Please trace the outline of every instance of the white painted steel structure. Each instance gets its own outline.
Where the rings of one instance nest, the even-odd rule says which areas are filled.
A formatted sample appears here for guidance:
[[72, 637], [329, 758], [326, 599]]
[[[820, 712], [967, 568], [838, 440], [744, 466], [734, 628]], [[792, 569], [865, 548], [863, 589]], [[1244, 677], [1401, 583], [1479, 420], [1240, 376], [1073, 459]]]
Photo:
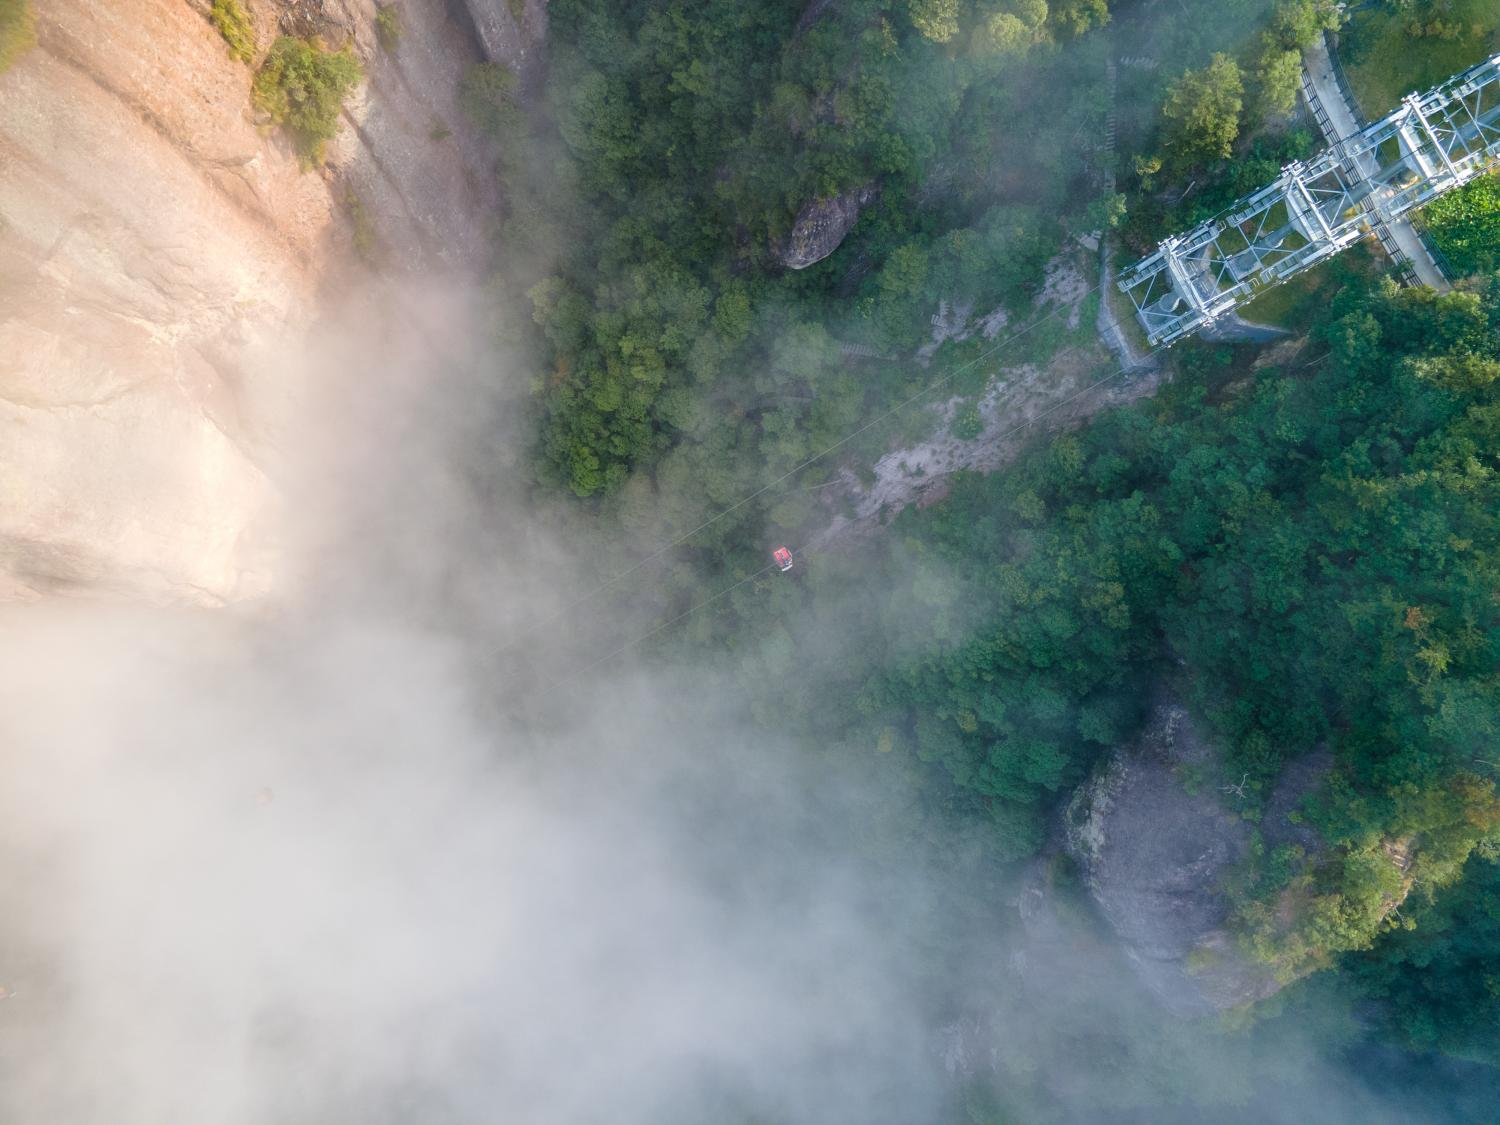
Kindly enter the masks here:
[[1423, 94], [1410, 94], [1396, 110], [1308, 161], [1287, 164], [1276, 181], [1242, 200], [1220, 216], [1162, 242], [1152, 255], [1123, 271], [1117, 284], [1131, 299], [1151, 345], [1170, 344], [1203, 327], [1293, 275], [1380, 231], [1384, 226], [1500, 163], [1500, 58], [1499, 54]]

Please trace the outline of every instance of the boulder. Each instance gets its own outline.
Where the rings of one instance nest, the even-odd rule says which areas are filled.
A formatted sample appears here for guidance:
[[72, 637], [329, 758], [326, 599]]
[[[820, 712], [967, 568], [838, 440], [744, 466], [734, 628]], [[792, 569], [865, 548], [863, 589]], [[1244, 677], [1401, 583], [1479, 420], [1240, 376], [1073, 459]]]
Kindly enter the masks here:
[[777, 257], [782, 265], [793, 270], [806, 268], [827, 257], [837, 249], [857, 221], [863, 207], [876, 198], [879, 188], [873, 184], [867, 184], [827, 199], [811, 201], [803, 206], [799, 212], [792, 230]]
[[[1222, 887], [1231, 870], [1246, 859], [1252, 840], [1251, 828], [1231, 806], [1236, 797], [1221, 788], [1218, 750], [1201, 734], [1186, 709], [1172, 695], [1161, 694], [1139, 738], [1114, 752], [1098, 773], [1073, 796], [1065, 815], [1066, 843], [1101, 914], [1115, 932], [1148, 988], [1170, 1009], [1189, 1015], [1237, 1007], [1268, 997], [1282, 986], [1270, 968], [1245, 958], [1228, 927], [1230, 903]], [[1271, 799], [1261, 827], [1268, 840], [1316, 845], [1316, 839], [1289, 819], [1305, 795], [1327, 773], [1325, 758], [1288, 772]]]

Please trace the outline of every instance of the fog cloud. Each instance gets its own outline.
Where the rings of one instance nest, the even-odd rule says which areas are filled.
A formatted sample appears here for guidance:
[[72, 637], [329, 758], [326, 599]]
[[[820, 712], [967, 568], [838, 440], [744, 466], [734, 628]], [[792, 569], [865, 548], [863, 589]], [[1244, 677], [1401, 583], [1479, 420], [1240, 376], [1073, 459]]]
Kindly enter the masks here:
[[[6, 609], [0, 641], [0, 986], [0, 1119], [20, 1125], [372, 1122], [671, 1123], [1000, 1121], [962, 1092], [966, 1074], [1041, 1093], [1062, 1120], [1166, 1120], [1161, 1106], [1196, 1097], [1251, 1106], [1249, 1120], [1295, 1120], [1309, 1089], [1340, 1092], [1318, 1119], [1379, 1120], [1379, 1107], [1289, 1029], [1270, 1051], [1153, 1013], [1120, 956], [1085, 919], [1020, 925], [1013, 872], [954, 888], [942, 867], [974, 850], [957, 837], [931, 855], [903, 830], [902, 775], [793, 746], [749, 722], [735, 681], [708, 669], [630, 663], [590, 669], [595, 627], [632, 608], [639, 582], [556, 617], [590, 588], [562, 520], [522, 503], [521, 409], [503, 362], [456, 343], [484, 337], [463, 297], [380, 293], [358, 301], [296, 361], [308, 390], [285, 410], [288, 439], [265, 454], [286, 501], [277, 528], [279, 591], [263, 603], [208, 613], [66, 601]], [[835, 659], [836, 637], [809, 661]]]
[[[16, 1122], [577, 1121], [703, 1120], [754, 1109], [799, 1119], [918, 1120], [933, 1094], [906, 981], [872, 915], [900, 884], [899, 872], [873, 876], [819, 831], [820, 780], [734, 718], [732, 686], [680, 671], [667, 680], [582, 678], [555, 695], [548, 722], [521, 722], [488, 657], [512, 630], [550, 615], [569, 591], [563, 552], [482, 466], [506, 434], [507, 393], [486, 391], [492, 370], [451, 347], [466, 311], [430, 301], [375, 330], [366, 310], [351, 311], [356, 331], [327, 331], [314, 351], [294, 443], [271, 464], [284, 494], [280, 593], [261, 605], [204, 614], [78, 603], [8, 609], [0, 665], [7, 781], [0, 791], [0, 982], [13, 993], [0, 1007], [1, 1112]], [[582, 626], [566, 618], [551, 631], [576, 642]], [[547, 647], [546, 633], [522, 634], [528, 655]]]

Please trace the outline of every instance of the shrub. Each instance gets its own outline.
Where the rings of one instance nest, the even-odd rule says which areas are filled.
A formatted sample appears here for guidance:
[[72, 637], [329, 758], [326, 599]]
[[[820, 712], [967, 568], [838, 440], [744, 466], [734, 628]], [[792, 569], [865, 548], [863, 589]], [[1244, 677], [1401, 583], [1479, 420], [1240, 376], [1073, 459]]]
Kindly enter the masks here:
[[213, 0], [209, 18], [226, 42], [231, 56], [247, 64], [253, 61], [257, 44], [253, 24], [248, 14], [238, 0]]
[[299, 152], [307, 162], [321, 162], [325, 143], [336, 135], [339, 115], [345, 99], [362, 77], [361, 65], [347, 47], [337, 52], [325, 51], [303, 40], [283, 36], [277, 39], [255, 79], [253, 89], [254, 103], [275, 122], [287, 128]]
[[381, 257], [378, 234], [373, 218], [363, 198], [351, 189], [346, 192], [345, 200], [352, 229], [352, 243], [358, 257], [366, 264], [373, 267], [379, 266]]
[[984, 423], [977, 406], [971, 406], [958, 413], [951, 427], [953, 435], [961, 440], [968, 441], [974, 440], [982, 434], [984, 427]]
[[35, 41], [33, 18], [28, 0], [0, 0], [0, 73], [6, 71]]
[[516, 78], [513, 72], [500, 64], [480, 63], [470, 67], [461, 80], [461, 105], [466, 115], [477, 128], [496, 139], [506, 138], [521, 118], [516, 97]]
[[393, 3], [377, 7], [376, 22], [377, 39], [382, 47], [389, 52], [395, 52], [404, 33], [404, 29], [399, 10]]

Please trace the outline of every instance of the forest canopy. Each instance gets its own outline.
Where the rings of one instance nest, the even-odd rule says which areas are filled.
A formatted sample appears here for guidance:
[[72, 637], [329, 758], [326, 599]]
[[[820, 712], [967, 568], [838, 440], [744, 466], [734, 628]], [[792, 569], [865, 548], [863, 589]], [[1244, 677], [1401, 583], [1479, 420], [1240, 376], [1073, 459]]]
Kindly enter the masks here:
[[[1173, 682], [1227, 748], [1214, 786], [1240, 780], [1253, 816], [1286, 763], [1328, 746], [1337, 764], [1329, 797], [1306, 813], [1326, 848], [1311, 870], [1255, 864], [1242, 873], [1240, 923], [1255, 953], [1289, 974], [1329, 965], [1345, 955], [1375, 958], [1359, 977], [1389, 993], [1421, 957], [1450, 955], [1441, 923], [1424, 939], [1421, 922], [1394, 947], [1379, 943], [1413, 917], [1500, 908], [1489, 874], [1500, 832], [1493, 743], [1500, 732], [1500, 313], [1500, 280], [1442, 297], [1354, 275], [1296, 362], [1250, 366], [1225, 345], [1183, 351], [1179, 382], [1146, 403], [1101, 416], [1076, 434], [1040, 443], [1004, 473], [963, 476], [943, 503], [903, 513], [853, 583], [896, 591], [872, 605], [836, 582], [788, 595], [737, 622], [746, 632], [775, 632], [789, 620], [823, 621], [832, 605], [855, 638], [842, 652], [847, 666], [815, 690], [784, 687], [773, 666], [757, 666], [765, 716], [781, 730], [793, 723], [819, 742], [878, 749], [905, 759], [924, 780], [938, 832], [955, 815], [985, 822], [996, 861], [1023, 859], [1040, 850], [1056, 800], [1137, 728], [1155, 684]], [[1500, 997], [1488, 986], [1443, 1015], [1445, 1043], [1492, 1044]], [[1367, 874], [1385, 864], [1394, 840], [1411, 859], [1392, 879], [1417, 888], [1402, 912]], [[1290, 921], [1262, 907], [1291, 888], [1305, 907]], [[1452, 948], [1454, 981], [1478, 971], [1475, 950]], [[1438, 1035], [1419, 1023], [1404, 1031], [1421, 1042]], [[793, 628], [789, 648], [817, 642]]]
[[[1016, 81], [1101, 81], [1103, 69], [1085, 55], [1051, 52], [1048, 45], [1098, 26], [1109, 14], [1101, 2], [960, 5], [952, 0], [868, 0], [807, 8], [789, 0], [750, 5], [735, 2], [594, 4], [564, 0], [550, 9], [554, 48], [542, 122], [524, 137], [497, 129], [533, 154], [511, 163], [512, 235], [542, 263], [523, 287], [545, 342], [536, 383], [542, 415], [541, 475], [583, 497], [608, 493], [684, 444], [744, 450], [732, 474], [790, 463], [848, 420], [911, 391], [907, 379], [857, 382], [839, 372], [839, 345], [857, 345], [881, 354], [916, 347], [935, 302], [955, 291], [991, 304], [1023, 302], [1062, 236], [1070, 199], [1090, 203], [1083, 152], [1070, 157], [1013, 127], [1025, 92]], [[865, 201], [841, 253], [798, 272], [785, 266], [785, 247], [805, 208], [858, 194]], [[1000, 191], [989, 154], [997, 144], [1033, 169], [1023, 190]], [[1082, 129], [1100, 110], [1081, 97], [1054, 111], [1056, 129]], [[546, 182], [529, 183], [521, 165], [547, 167]]]
[[[1298, 316], [1295, 345], [1270, 351], [1190, 342], [1172, 354], [1173, 380], [1154, 397], [1033, 445], [1002, 473], [956, 475], [945, 498], [902, 514], [868, 545], [793, 580], [745, 585], [768, 530], [806, 523], [809, 500], [761, 493], [950, 370], [953, 351], [938, 350], [930, 369], [902, 360], [929, 338], [934, 310], [954, 298], [1020, 315], [1030, 310], [1047, 264], [1078, 237], [1119, 223], [1128, 249], [1218, 211], [1321, 143], [1294, 103], [1302, 50], [1351, 14], [1326, 0], [1215, 5], [1217, 39], [1192, 22], [1132, 30], [1100, 0], [857, 0], [841, 4], [555, 0], [549, 81], [528, 110], [506, 72], [481, 67], [467, 83], [471, 115], [503, 143], [508, 247], [521, 266], [499, 283], [532, 314], [509, 330], [533, 345], [539, 483], [583, 498], [619, 526], [691, 533], [661, 583], [674, 607], [691, 608], [723, 576], [734, 593], [663, 642], [679, 655], [730, 666], [766, 727], [909, 785], [912, 833], [974, 841], [997, 869], [1039, 855], [1061, 799], [1138, 728], [1154, 688], [1169, 682], [1225, 748], [1214, 785], [1236, 782], [1253, 823], [1285, 764], [1325, 750], [1335, 764], [1326, 796], [1302, 812], [1322, 843], [1298, 862], [1259, 853], [1236, 874], [1234, 921], [1248, 951], [1288, 978], [1335, 965], [1401, 1040], [1495, 1060], [1500, 994], [1486, 966], [1500, 953], [1495, 740], [1500, 733], [1500, 385], [1500, 308], [1488, 180], [1429, 212], [1433, 233], [1474, 279], [1447, 295], [1395, 287], [1359, 256], [1325, 266], [1321, 301]], [[1101, 134], [1110, 100], [1104, 26], [1174, 61], [1121, 79], [1123, 195], [1104, 195], [1095, 151], [1057, 138]], [[819, 208], [855, 211], [836, 252], [795, 270], [787, 264], [789, 240]], [[983, 429], [970, 404], [953, 417], [955, 435], [972, 441]], [[1035, 129], [1035, 90], [1068, 88]], [[845, 468], [885, 449], [879, 438], [845, 449]], [[816, 673], [786, 673], [807, 652]]]

